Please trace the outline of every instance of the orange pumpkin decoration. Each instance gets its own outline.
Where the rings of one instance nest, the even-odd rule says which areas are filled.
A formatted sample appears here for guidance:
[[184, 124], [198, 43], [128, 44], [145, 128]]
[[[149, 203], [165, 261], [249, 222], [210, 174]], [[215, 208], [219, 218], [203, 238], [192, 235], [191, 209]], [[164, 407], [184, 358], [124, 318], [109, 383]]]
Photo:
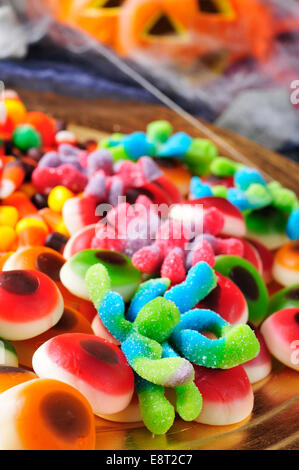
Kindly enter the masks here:
[[196, 47], [199, 56], [227, 51], [229, 55], [229, 62], [233, 62], [247, 56], [252, 56], [261, 61], [265, 61], [269, 54], [273, 45], [274, 33], [274, 21], [268, 8], [260, 0], [196, 0], [198, 8], [196, 19]]
[[121, 7], [125, 0], [46, 0], [51, 7], [56, 19], [69, 25], [78, 27], [87, 32], [97, 40], [107, 45], [115, 45], [115, 41], [117, 36], [118, 26], [118, 20]]
[[140, 51], [145, 54], [162, 59], [168, 59], [179, 58], [187, 60], [194, 55], [192, 31], [195, 25], [195, 19], [198, 12], [196, 0], [186, 0], [182, 1], [174, 0], [127, 0], [123, 5], [121, 14], [119, 19], [118, 52], [122, 55], [131, 57], [135, 55]]

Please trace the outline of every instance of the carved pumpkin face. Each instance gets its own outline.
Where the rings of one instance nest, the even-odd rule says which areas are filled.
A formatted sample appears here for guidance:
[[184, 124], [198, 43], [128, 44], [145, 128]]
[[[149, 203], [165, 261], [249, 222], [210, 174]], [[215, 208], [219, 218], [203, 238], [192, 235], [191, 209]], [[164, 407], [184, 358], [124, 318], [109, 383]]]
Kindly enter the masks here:
[[48, 0], [52, 5], [55, 4], [54, 11], [56, 16], [59, 20], [82, 29], [87, 32], [96, 39], [105, 44], [111, 45], [115, 45], [118, 29], [118, 21], [121, 8], [125, 0]]
[[142, 50], [143, 54], [149, 53], [152, 57], [167, 58], [177, 57], [192, 53], [193, 47], [192, 33], [197, 10], [196, 0], [186, 0], [182, 1], [174, 0], [127, 0], [124, 4], [119, 22], [118, 51], [125, 56], [132, 56], [137, 52]]
[[272, 17], [267, 7], [264, 6], [262, 1], [256, 0], [197, 0], [198, 12], [196, 18], [196, 42], [198, 54], [201, 55], [227, 50], [230, 55], [230, 62], [246, 56], [253, 56], [259, 60], [265, 60], [272, 46], [274, 26]]

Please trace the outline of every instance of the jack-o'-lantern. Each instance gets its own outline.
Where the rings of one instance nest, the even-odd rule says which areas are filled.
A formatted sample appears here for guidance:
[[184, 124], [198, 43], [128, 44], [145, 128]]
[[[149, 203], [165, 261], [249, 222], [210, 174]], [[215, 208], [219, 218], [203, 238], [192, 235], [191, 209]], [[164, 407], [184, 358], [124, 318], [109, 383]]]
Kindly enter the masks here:
[[121, 55], [129, 57], [136, 57], [140, 51], [143, 56], [149, 55], [153, 58], [168, 59], [179, 58], [188, 60], [193, 54], [193, 34], [197, 9], [197, 4], [195, 0], [127, 0], [123, 5], [119, 21], [118, 50]]
[[56, 18], [60, 21], [79, 28], [88, 33], [96, 39], [101, 42], [108, 45], [115, 45], [115, 41], [117, 36], [118, 26], [118, 21], [121, 8], [125, 0], [47, 0], [51, 7]]
[[274, 34], [274, 20], [268, 7], [258, 0], [196, 0], [198, 9], [196, 17], [196, 48], [199, 56], [203, 56], [227, 51], [230, 62], [249, 56], [255, 57], [258, 61], [266, 61], [273, 44]]

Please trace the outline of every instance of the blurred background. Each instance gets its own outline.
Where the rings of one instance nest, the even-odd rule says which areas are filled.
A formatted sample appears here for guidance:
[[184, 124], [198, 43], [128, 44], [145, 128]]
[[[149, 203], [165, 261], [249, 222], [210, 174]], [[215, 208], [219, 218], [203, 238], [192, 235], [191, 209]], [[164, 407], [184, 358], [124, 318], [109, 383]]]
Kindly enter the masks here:
[[191, 114], [241, 134], [299, 162], [299, 0], [0, 0], [0, 79], [9, 87], [47, 91], [92, 99], [101, 97], [142, 102], [156, 102], [166, 96]]

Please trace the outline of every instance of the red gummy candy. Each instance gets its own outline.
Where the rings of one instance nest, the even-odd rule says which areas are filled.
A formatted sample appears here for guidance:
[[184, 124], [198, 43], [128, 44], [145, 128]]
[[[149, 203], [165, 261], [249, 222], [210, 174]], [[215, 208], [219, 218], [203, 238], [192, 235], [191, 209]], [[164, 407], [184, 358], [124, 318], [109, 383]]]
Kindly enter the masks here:
[[62, 185], [66, 187], [73, 192], [76, 193], [83, 191], [88, 181], [86, 176], [79, 172], [73, 165], [66, 164], [56, 168], [42, 167], [38, 167], [33, 171], [32, 176], [32, 182], [39, 193], [49, 193], [55, 186]]
[[161, 265], [162, 261], [162, 254], [156, 246], [153, 245], [142, 248], [135, 253], [132, 257], [132, 263], [137, 269], [143, 273], [149, 274], [156, 273], [159, 269]]
[[125, 250], [125, 240], [118, 238], [118, 234], [114, 228], [100, 223], [98, 223], [96, 227], [95, 233], [96, 233], [92, 241], [91, 246], [92, 249], [102, 249], [120, 252], [121, 253]]
[[218, 238], [215, 243], [215, 254], [218, 255], [232, 255], [236, 256], [243, 257], [244, 253], [244, 246], [241, 240], [239, 240], [235, 238], [228, 238], [224, 239]]
[[156, 241], [155, 245], [159, 247], [159, 248], [165, 255], [171, 251], [172, 249], [177, 247], [184, 250], [191, 237], [189, 229], [185, 226], [181, 222], [173, 220], [167, 220], [158, 230], [156, 236]]
[[167, 254], [163, 262], [161, 269], [161, 277], [170, 279], [172, 285], [178, 284], [184, 281], [186, 277], [186, 273], [184, 259], [184, 255], [181, 249], [175, 248]]
[[192, 266], [196, 265], [198, 262], [203, 261], [207, 262], [211, 267], [214, 267], [215, 263], [215, 257], [214, 252], [211, 245], [210, 244], [207, 240], [202, 240], [200, 244], [197, 245], [194, 251], [193, 257], [192, 260]]
[[216, 208], [212, 207], [204, 211], [203, 222], [203, 233], [207, 233], [212, 235], [216, 235], [220, 234], [224, 227], [225, 220], [223, 214]]

